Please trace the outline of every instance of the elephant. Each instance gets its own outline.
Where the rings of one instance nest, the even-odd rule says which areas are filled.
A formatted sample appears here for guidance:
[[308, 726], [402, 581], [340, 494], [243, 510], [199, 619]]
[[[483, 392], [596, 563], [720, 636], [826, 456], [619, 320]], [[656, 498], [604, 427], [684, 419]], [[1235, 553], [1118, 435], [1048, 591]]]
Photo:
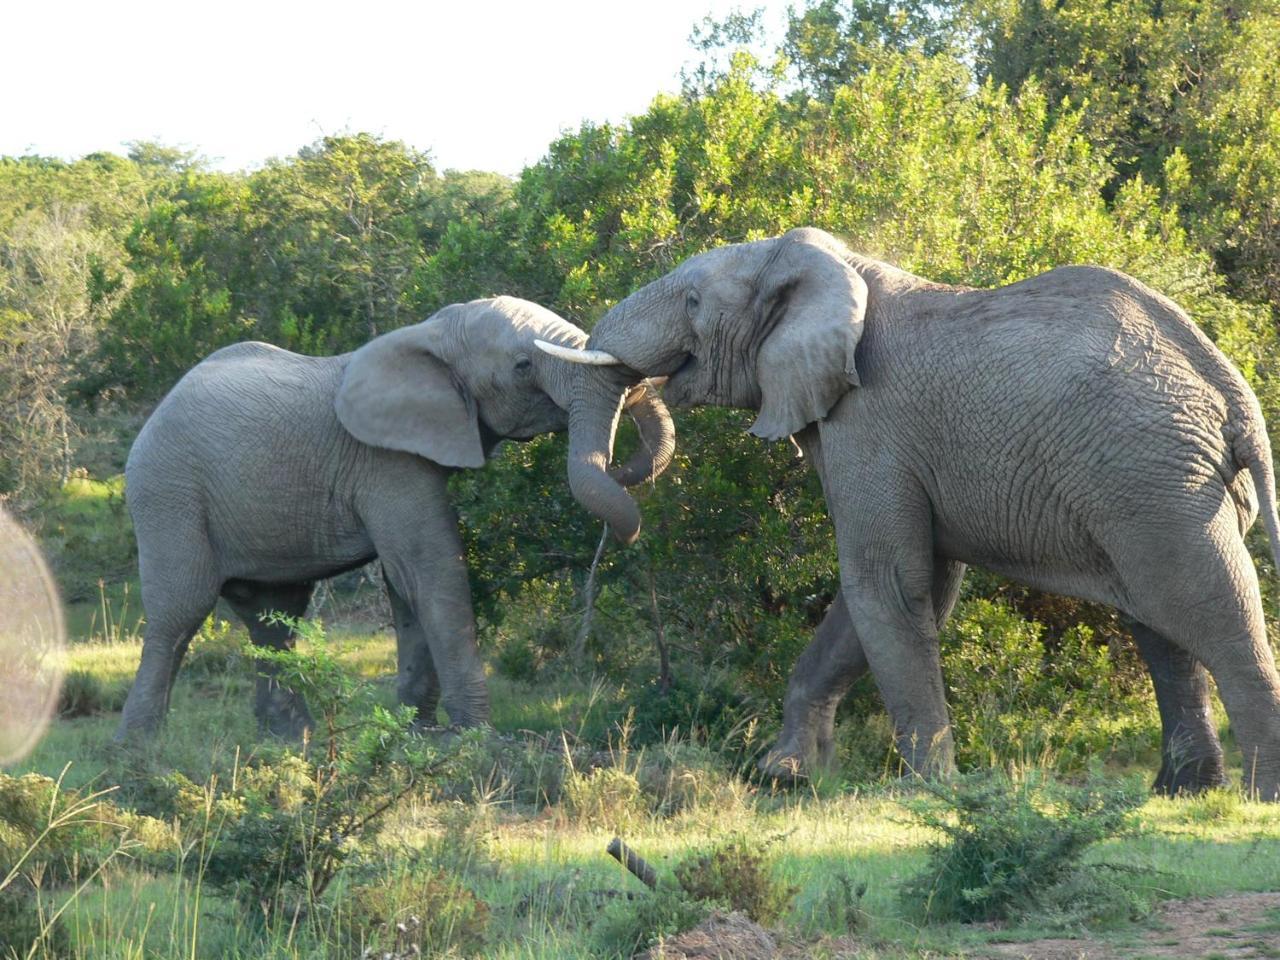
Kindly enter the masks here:
[[[636, 503], [607, 473], [620, 391], [644, 376], [668, 376], [664, 397], [673, 406], [713, 404], [757, 411], [750, 433], [770, 441], [794, 438], [820, 477], [835, 534], [843, 599], [859, 645], [892, 719], [897, 747], [909, 771], [925, 777], [954, 770], [954, 751], [939, 660], [938, 626], [966, 563], [981, 566], [1039, 589], [1112, 605], [1132, 622], [1175, 718], [1179, 695], [1191, 695], [1190, 713], [1199, 709], [1201, 663], [1216, 682], [1243, 754], [1246, 786], [1266, 799], [1280, 799], [1280, 680], [1266, 636], [1260, 588], [1243, 536], [1260, 512], [1280, 568], [1275, 472], [1259, 403], [1241, 375], [1175, 303], [1131, 277], [1099, 266], [1067, 266], [993, 290], [939, 284], [851, 250], [824, 230], [800, 228], [769, 239], [723, 246], [695, 256], [628, 296], [599, 320], [585, 349], [548, 346], [549, 352], [589, 366], [570, 406], [568, 476], [576, 499], [628, 542], [640, 533]], [[802, 680], [792, 700], [793, 729], [821, 714], [822, 704], [807, 701]], [[829, 681], [852, 663], [847, 648], [825, 677]], [[1167, 724], [1166, 746], [1180, 734]]]
[[[835, 716], [840, 703], [853, 684], [868, 671], [868, 661], [853, 625], [841, 589], [819, 624], [814, 637], [798, 659], [791, 674], [784, 702], [784, 725], [778, 741], [759, 761], [760, 771], [769, 778], [786, 781], [799, 780], [833, 764], [835, 753]], [[1161, 762], [1151, 789], [1165, 796], [1191, 795], [1228, 784], [1224, 755], [1215, 726], [1207, 674], [1194, 658], [1137, 622], [1129, 622], [1130, 629], [1153, 684], [1162, 725]], [[940, 631], [958, 598], [964, 565], [954, 566], [954, 579], [934, 595], [935, 621]]]
[[[441, 701], [453, 726], [485, 725], [489, 716], [488, 694], [478, 649], [462, 541], [446, 484], [455, 469], [480, 467], [502, 439], [522, 440], [564, 429], [579, 370], [550, 359], [534, 348], [534, 339], [581, 347], [588, 335], [550, 311], [514, 297], [500, 297], [447, 306], [423, 322], [377, 336], [352, 353], [320, 358], [299, 355], [264, 343], [244, 342], [220, 349], [189, 371], [157, 406], [134, 443], [126, 463], [126, 498], [137, 536], [145, 628], [141, 661], [115, 737], [122, 742], [150, 734], [166, 715], [171, 687], [190, 640], [221, 595], [245, 622], [255, 645], [280, 649], [293, 645], [290, 627], [262, 616], [269, 611], [302, 617], [316, 581], [380, 560], [397, 633], [398, 699], [416, 709], [418, 723], [433, 725]], [[641, 435], [638, 451], [612, 475], [629, 486], [659, 475], [675, 453], [671, 418], [650, 384], [638, 384], [623, 400]], [[296, 738], [311, 722], [304, 703], [267, 672], [258, 681], [254, 704], [260, 724], [270, 733]]]

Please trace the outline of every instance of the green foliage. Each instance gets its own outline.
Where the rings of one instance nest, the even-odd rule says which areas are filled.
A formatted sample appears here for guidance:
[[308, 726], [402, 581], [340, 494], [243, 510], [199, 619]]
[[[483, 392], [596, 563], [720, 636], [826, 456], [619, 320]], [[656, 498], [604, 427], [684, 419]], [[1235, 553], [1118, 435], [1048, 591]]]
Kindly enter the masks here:
[[1081, 859], [1090, 847], [1128, 828], [1133, 810], [1145, 800], [1145, 789], [1135, 782], [1118, 786], [1093, 782], [1074, 788], [1031, 777], [1015, 782], [1000, 774], [984, 774], [933, 788], [911, 807], [918, 822], [940, 833], [942, 838], [930, 844], [928, 867], [902, 885], [902, 898], [909, 909], [933, 922], [1003, 920], [1017, 913], [1080, 901], [1087, 886], [1081, 875]]
[[73, 956], [69, 932], [63, 923], [54, 919], [53, 914], [56, 907], [40, 899], [36, 891], [27, 886], [12, 884], [0, 887], [0, 956], [54, 958]]
[[388, 953], [397, 957], [458, 955], [473, 956], [483, 947], [490, 912], [488, 906], [469, 889], [445, 872], [440, 870], [415, 872], [402, 870], [355, 886], [345, 891], [341, 910], [346, 914], [340, 921], [348, 940], [364, 951], [374, 950], [378, 956]]
[[1090, 760], [1124, 748], [1135, 750], [1147, 746], [1158, 725], [1150, 700], [1126, 689], [1118, 680], [1107, 647], [1093, 643], [1091, 630], [1084, 625], [1066, 630], [1053, 650], [1045, 646], [1041, 624], [1023, 619], [1007, 607], [981, 598], [961, 603], [942, 633], [943, 661], [959, 762], [972, 767], [1000, 766], [1012, 762], [1062, 769], [1082, 769]]
[[648, 805], [635, 775], [624, 767], [611, 765], [580, 772], [573, 770], [564, 782], [563, 802], [566, 816], [585, 825], [623, 831], [644, 821], [648, 816]]
[[655, 890], [632, 901], [618, 899], [606, 907], [592, 928], [595, 955], [610, 957], [631, 957], [663, 938], [674, 936], [695, 926], [710, 914], [711, 906], [701, 901], [691, 899], [685, 891], [673, 882], [661, 880]]
[[412, 731], [413, 710], [402, 707], [392, 711], [375, 703], [370, 685], [352, 674], [334, 655], [317, 621], [289, 621], [302, 641], [293, 651], [257, 650], [254, 656], [272, 665], [282, 685], [303, 695], [320, 721], [315, 739], [302, 754], [286, 749], [266, 751], [238, 770], [231, 782], [200, 790], [178, 774], [165, 779], [171, 803], [188, 831], [200, 839], [199, 854], [185, 861], [186, 868], [212, 887], [232, 895], [258, 916], [292, 915], [319, 900], [338, 873], [362, 851], [362, 843], [384, 816], [415, 787], [435, 756]]
[[740, 911], [764, 926], [776, 923], [789, 909], [798, 889], [775, 880], [768, 848], [782, 837], [768, 838], [762, 842], [741, 834], [735, 834], [706, 851], [686, 857], [675, 866], [674, 874], [680, 886], [692, 899]]
[[126, 849], [144, 857], [172, 852], [175, 837], [164, 823], [121, 809], [104, 798], [109, 791], [90, 793], [64, 788], [60, 780], [31, 773], [18, 777], [0, 774], [0, 890], [14, 884], [57, 886], [94, 875]]

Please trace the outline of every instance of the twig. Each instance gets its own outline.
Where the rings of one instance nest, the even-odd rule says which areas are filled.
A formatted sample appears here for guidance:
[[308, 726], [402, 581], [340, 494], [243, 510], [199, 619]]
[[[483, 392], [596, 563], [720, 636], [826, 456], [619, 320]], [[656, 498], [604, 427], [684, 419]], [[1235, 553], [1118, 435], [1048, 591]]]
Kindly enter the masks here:
[[626, 845], [619, 837], [615, 837], [608, 845], [606, 852], [625, 867], [630, 873], [651, 889], [655, 889], [657, 884], [657, 874], [655, 869]]
[[610, 527], [605, 523], [603, 527], [601, 537], [594, 556], [584, 588], [585, 608], [580, 626], [575, 641], [573, 651], [573, 661], [576, 669], [581, 669], [585, 658], [585, 645], [591, 630], [594, 608], [597, 572], [605, 547]]

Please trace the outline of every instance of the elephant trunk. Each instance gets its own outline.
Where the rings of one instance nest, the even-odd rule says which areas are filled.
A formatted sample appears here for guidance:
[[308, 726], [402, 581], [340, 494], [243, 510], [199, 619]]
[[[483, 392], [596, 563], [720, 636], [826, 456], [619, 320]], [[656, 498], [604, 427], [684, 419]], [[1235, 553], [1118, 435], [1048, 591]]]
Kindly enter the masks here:
[[655, 384], [645, 380], [627, 393], [623, 405], [635, 423], [639, 433], [640, 447], [623, 465], [610, 469], [610, 476], [617, 482], [628, 487], [651, 481], [661, 475], [666, 470], [674, 456], [676, 443], [674, 425], [669, 412], [657, 393]]
[[[589, 371], [579, 380], [569, 415], [569, 432], [568, 477], [573, 496], [593, 515], [609, 524], [616, 538], [627, 545], [634, 542], [641, 528], [638, 506], [623, 487], [608, 472], [618, 420], [624, 398], [623, 388], [609, 372]], [[649, 472], [642, 467], [634, 467], [633, 474]], [[655, 466], [658, 461], [655, 448]]]

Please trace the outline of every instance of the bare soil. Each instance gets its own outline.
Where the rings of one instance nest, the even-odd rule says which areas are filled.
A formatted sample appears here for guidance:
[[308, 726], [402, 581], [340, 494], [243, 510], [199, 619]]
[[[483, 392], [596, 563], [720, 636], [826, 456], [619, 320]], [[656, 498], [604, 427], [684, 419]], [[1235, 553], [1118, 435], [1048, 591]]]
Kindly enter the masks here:
[[[1228, 960], [1280, 959], [1280, 891], [1168, 902], [1159, 907], [1150, 927], [1133, 927], [1128, 935], [1109, 938], [1051, 938], [1011, 943], [993, 943], [968, 952], [967, 956], [989, 960]], [[774, 936], [741, 913], [715, 914], [702, 924], [643, 953], [640, 960], [798, 960], [803, 957], [854, 958], [870, 946], [852, 937], [825, 939], [819, 943], [779, 945]]]
[[988, 945], [978, 956], [1035, 960], [1183, 960], [1206, 958], [1222, 960], [1251, 960], [1255, 958], [1280, 958], [1280, 891], [1167, 902], [1159, 907], [1151, 929], [1143, 929], [1128, 943], [1090, 939], [1048, 939]]
[[724, 914], [717, 911], [701, 924], [658, 945], [641, 955], [641, 960], [772, 960], [779, 955], [777, 943], [767, 931], [740, 912]]

